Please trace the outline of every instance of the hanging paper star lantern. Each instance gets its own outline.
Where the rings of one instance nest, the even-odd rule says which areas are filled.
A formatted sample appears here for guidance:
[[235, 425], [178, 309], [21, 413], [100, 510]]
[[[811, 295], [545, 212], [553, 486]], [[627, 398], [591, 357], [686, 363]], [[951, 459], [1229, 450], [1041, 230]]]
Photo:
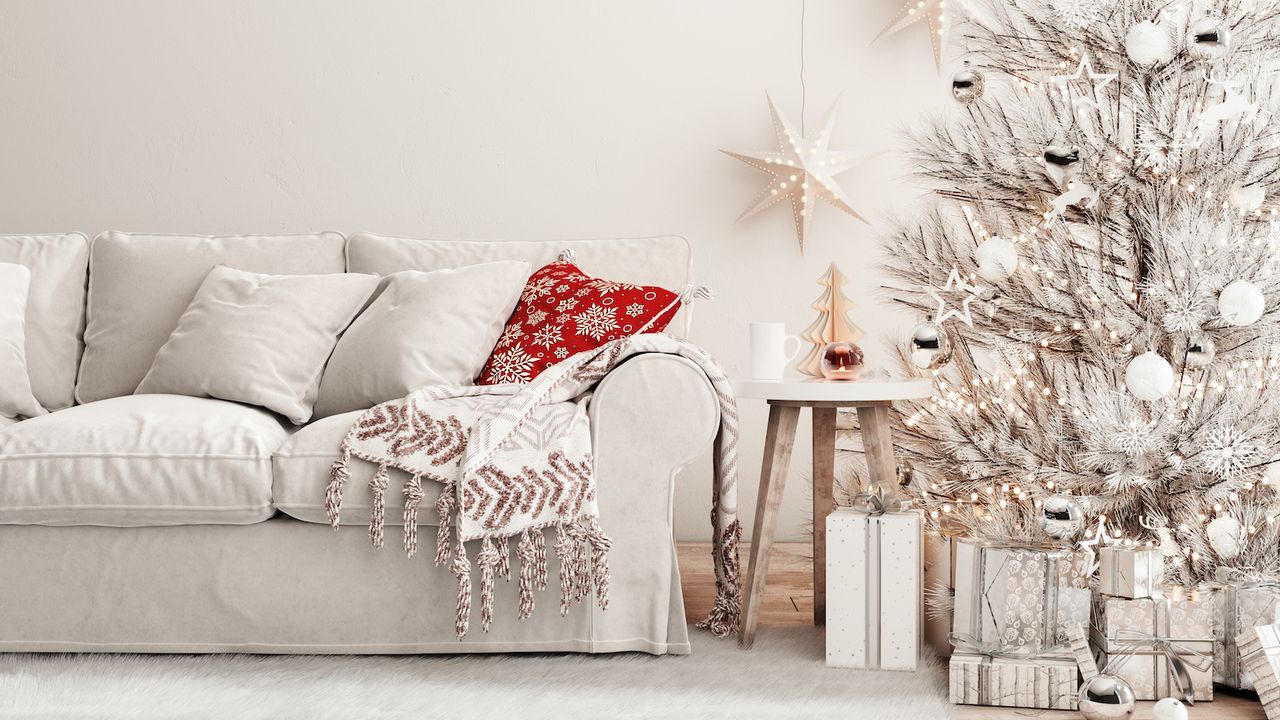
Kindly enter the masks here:
[[[942, 54], [947, 40], [948, 10], [948, 0], [907, 0], [898, 12], [884, 27], [876, 37], [875, 40], [895, 34], [924, 20], [927, 22], [936, 68], [940, 70]], [[950, 0], [950, 4], [954, 7], [965, 8], [965, 0]]]
[[819, 198], [859, 220], [867, 221], [851, 207], [849, 200], [833, 177], [851, 168], [860, 159], [849, 153], [829, 150], [828, 146], [836, 118], [835, 106], [828, 114], [821, 131], [813, 138], [802, 137], [780, 113], [770, 98], [769, 105], [779, 149], [775, 151], [743, 152], [721, 151], [770, 175], [770, 181], [738, 220], [747, 218], [784, 200], [788, 200], [791, 206], [800, 248], [802, 253], [816, 202]]

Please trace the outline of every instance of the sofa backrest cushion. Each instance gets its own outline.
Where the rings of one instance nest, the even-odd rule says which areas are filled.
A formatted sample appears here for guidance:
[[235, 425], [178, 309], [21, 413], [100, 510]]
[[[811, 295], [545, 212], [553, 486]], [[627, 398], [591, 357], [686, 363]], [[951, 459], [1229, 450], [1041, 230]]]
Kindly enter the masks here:
[[[347, 243], [348, 271], [384, 275], [405, 270], [429, 271], [506, 260], [523, 260], [538, 268], [555, 261], [561, 252], [567, 249], [574, 251], [577, 265], [588, 274], [622, 282], [646, 285], [659, 285], [676, 292], [693, 281], [690, 245], [684, 237], [674, 236], [628, 239], [545, 241], [494, 241], [486, 242], [399, 238], [357, 232]], [[683, 308], [666, 330], [672, 334], [686, 338], [689, 326], [689, 309]]]
[[26, 311], [26, 358], [33, 394], [42, 407], [52, 411], [73, 406], [77, 369], [80, 361], [85, 317], [85, 298], [89, 252], [89, 239], [81, 233], [0, 236], [0, 262], [22, 264], [30, 270], [31, 276]]
[[26, 266], [13, 263], [0, 263], [0, 417], [35, 416], [43, 415], [46, 411], [35, 399], [31, 389], [25, 350], [25, 316], [30, 280], [30, 271]]
[[90, 252], [90, 274], [85, 348], [75, 397], [82, 403], [132, 394], [150, 368], [160, 347], [166, 342], [207, 274], [219, 264], [250, 272], [269, 274], [323, 274], [344, 272], [344, 236], [331, 232], [303, 235], [258, 236], [210, 236], [135, 234], [110, 231], [95, 237]]

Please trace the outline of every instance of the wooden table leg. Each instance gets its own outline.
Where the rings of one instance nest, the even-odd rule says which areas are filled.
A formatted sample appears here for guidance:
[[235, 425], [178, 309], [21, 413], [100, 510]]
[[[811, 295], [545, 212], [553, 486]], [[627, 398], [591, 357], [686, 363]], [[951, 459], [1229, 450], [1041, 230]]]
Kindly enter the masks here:
[[748, 580], [744, 603], [740, 646], [749, 649], [754, 641], [760, 613], [760, 605], [767, 576], [770, 552], [776, 529], [778, 511], [782, 499], [786, 476], [792, 453], [800, 407], [771, 405], [765, 444], [750, 553]]
[[820, 625], [825, 623], [826, 558], [826, 517], [835, 509], [833, 496], [837, 413], [837, 408], [813, 407], [812, 412], [812, 434], [813, 572], [814, 624]]
[[891, 421], [889, 404], [870, 406], [862, 406], [857, 409], [871, 485], [880, 484], [886, 494], [897, 491], [897, 472], [891, 433]]

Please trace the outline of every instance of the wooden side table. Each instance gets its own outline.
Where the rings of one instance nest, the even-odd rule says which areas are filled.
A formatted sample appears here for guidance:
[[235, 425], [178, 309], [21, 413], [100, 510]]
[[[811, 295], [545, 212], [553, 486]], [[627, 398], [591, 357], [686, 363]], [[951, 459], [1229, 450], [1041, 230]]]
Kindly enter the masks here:
[[789, 379], [781, 380], [734, 380], [733, 387], [738, 398], [766, 399], [770, 407], [751, 548], [740, 645], [748, 649], [754, 642], [776, 526], [801, 408], [811, 408], [812, 418], [813, 492], [814, 624], [825, 623], [826, 517], [834, 508], [833, 498], [837, 412], [841, 408], [857, 408], [871, 482], [890, 488], [896, 487], [896, 468], [890, 426], [890, 408], [892, 401], [926, 398], [933, 393], [933, 384], [929, 379], [835, 381]]

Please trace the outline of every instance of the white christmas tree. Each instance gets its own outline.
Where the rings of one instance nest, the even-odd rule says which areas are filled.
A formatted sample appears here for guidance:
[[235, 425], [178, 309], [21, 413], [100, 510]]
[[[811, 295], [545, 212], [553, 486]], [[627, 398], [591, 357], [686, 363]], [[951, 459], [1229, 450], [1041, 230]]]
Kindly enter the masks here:
[[937, 316], [938, 293], [954, 267], [970, 285], [973, 325], [945, 320], [955, 345], [952, 362], [934, 373], [937, 392], [928, 401], [901, 406], [903, 461], [910, 466], [914, 492], [933, 522], [952, 530], [1016, 540], [1092, 541], [1103, 517], [1108, 536], [1165, 547], [1171, 578], [1191, 583], [1212, 575], [1218, 564], [1280, 572], [1276, 460], [1280, 458], [1280, 288], [1275, 199], [1280, 188], [1280, 130], [1273, 118], [1280, 45], [1280, 4], [1275, 0], [1227, 2], [987, 0], [958, 31], [972, 63], [953, 82], [956, 110], [931, 122], [910, 140], [920, 178], [936, 190], [934, 207], [895, 230], [886, 242], [895, 300]]
[[851, 321], [848, 315], [854, 304], [844, 293], [843, 288], [847, 280], [834, 262], [817, 282], [825, 290], [810, 306], [820, 314], [801, 334], [801, 338], [813, 345], [808, 353], [796, 363], [798, 371], [817, 377], [822, 377], [822, 350], [827, 344], [838, 341], [857, 343], [864, 334]]

